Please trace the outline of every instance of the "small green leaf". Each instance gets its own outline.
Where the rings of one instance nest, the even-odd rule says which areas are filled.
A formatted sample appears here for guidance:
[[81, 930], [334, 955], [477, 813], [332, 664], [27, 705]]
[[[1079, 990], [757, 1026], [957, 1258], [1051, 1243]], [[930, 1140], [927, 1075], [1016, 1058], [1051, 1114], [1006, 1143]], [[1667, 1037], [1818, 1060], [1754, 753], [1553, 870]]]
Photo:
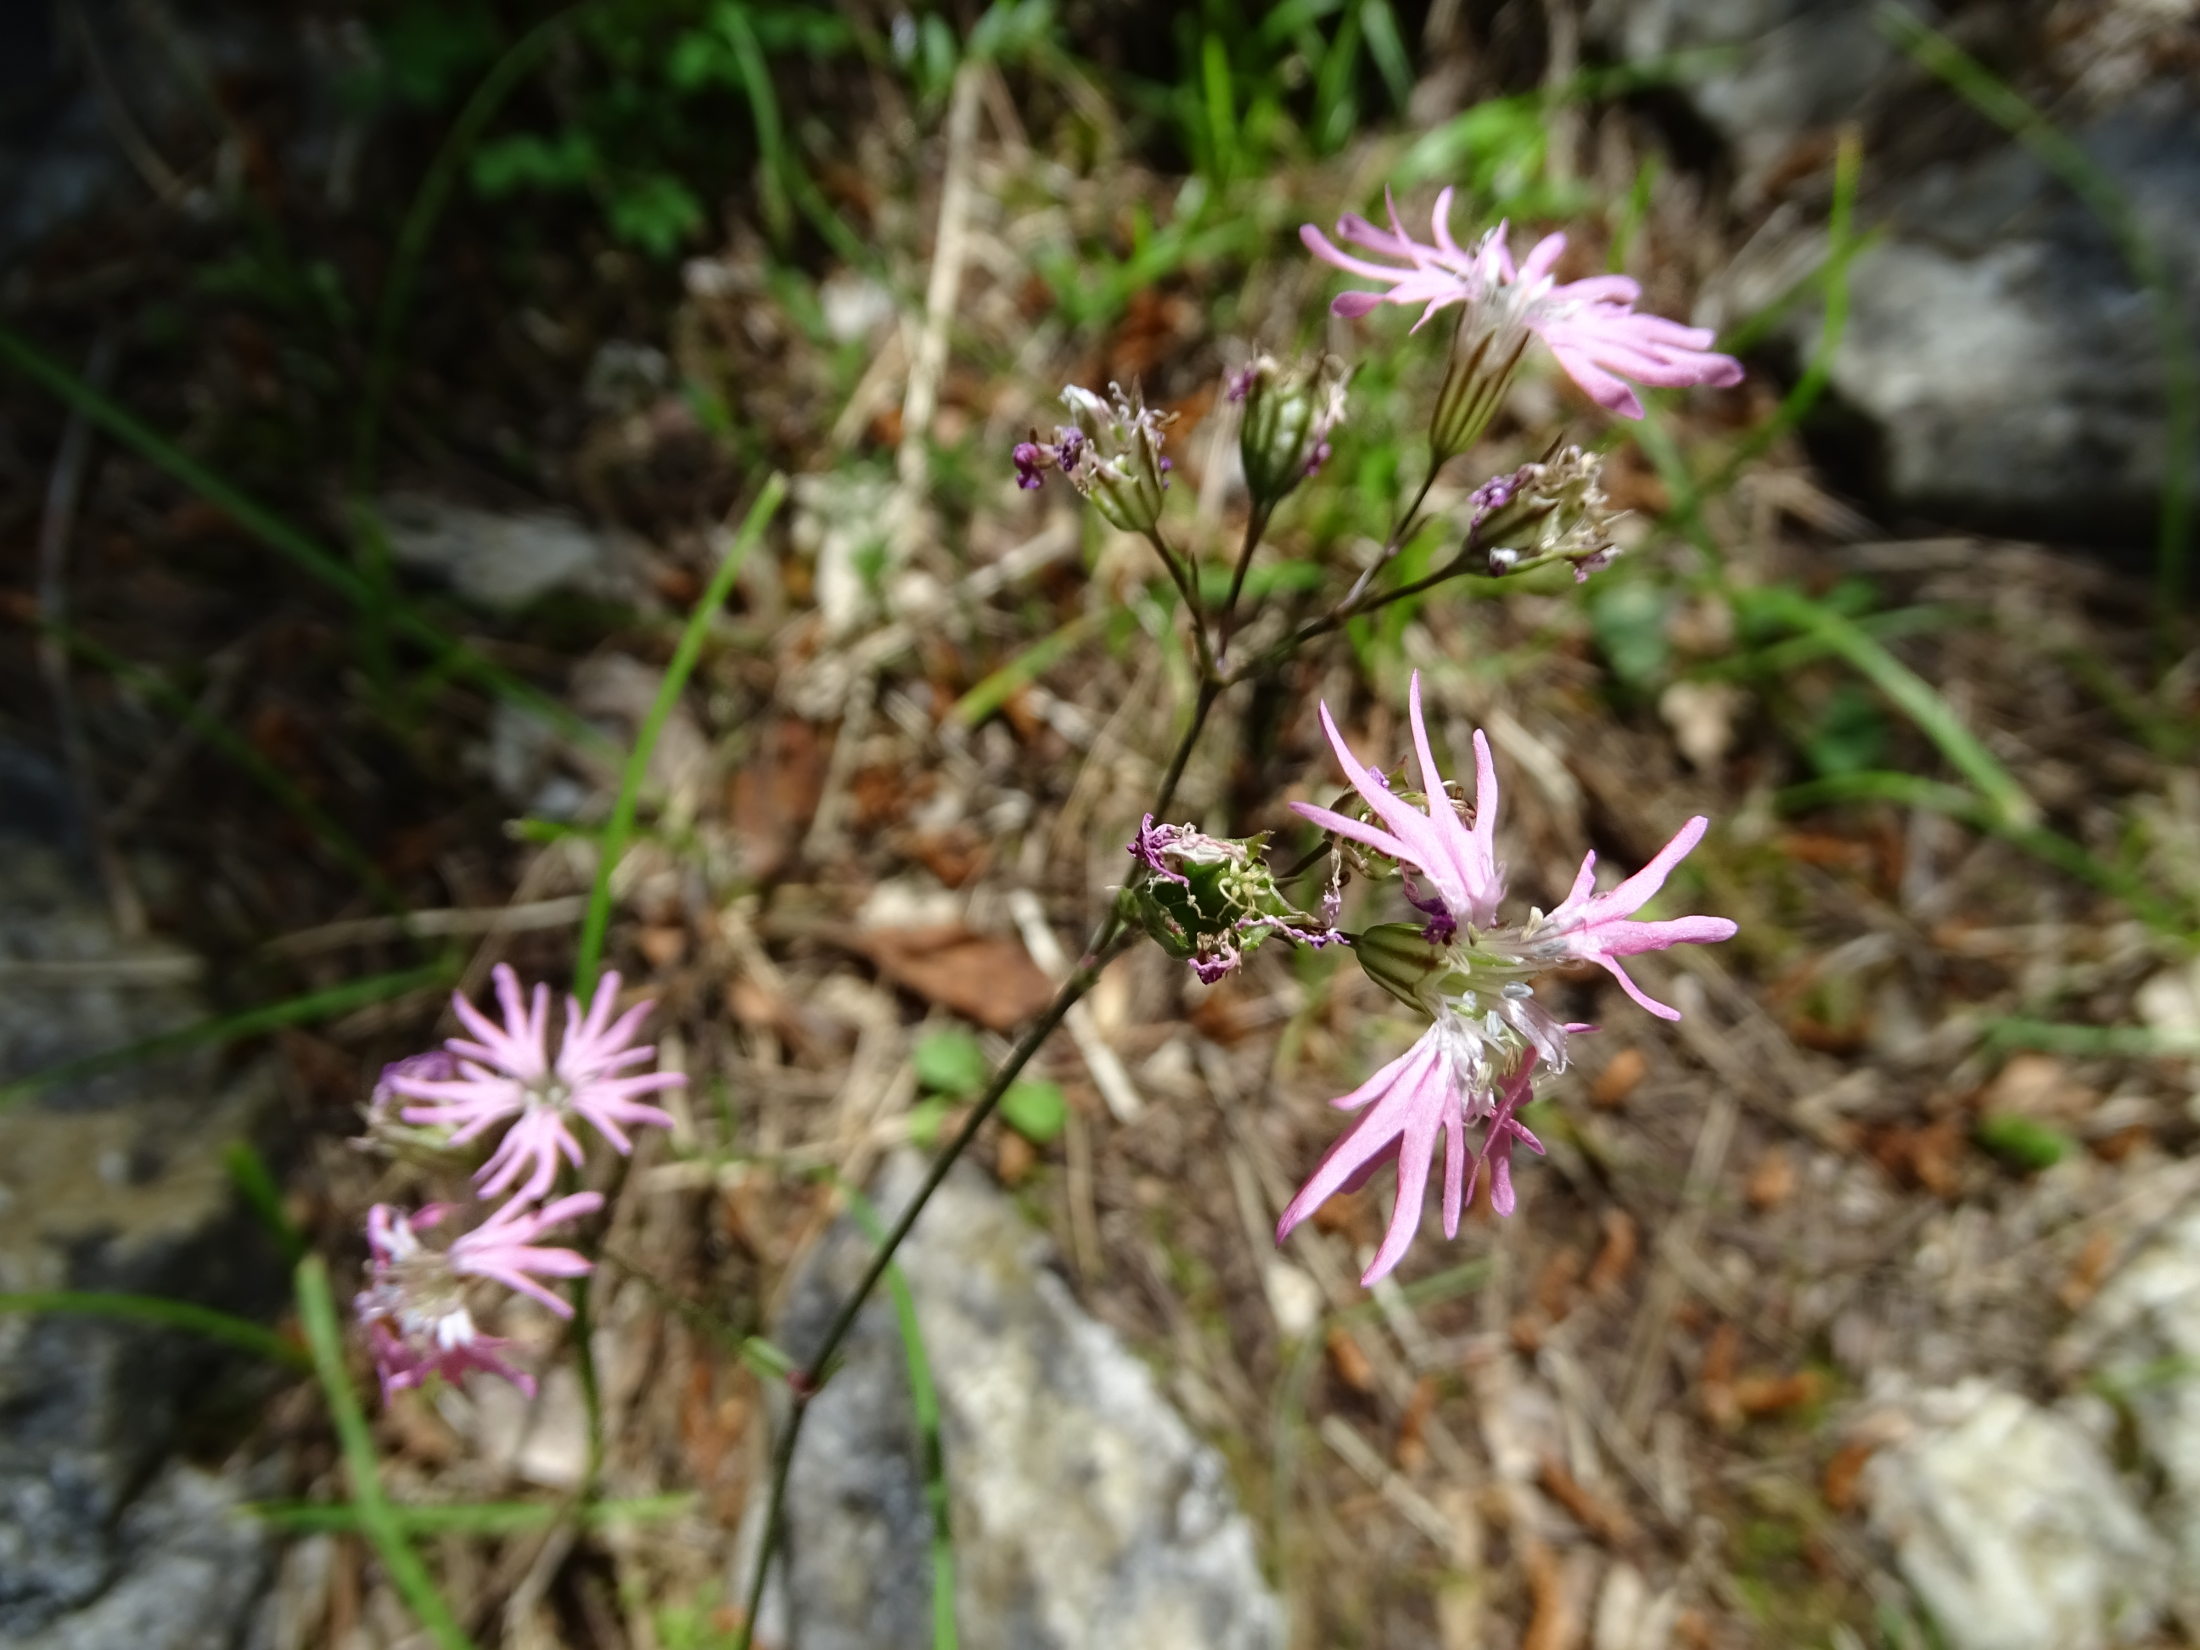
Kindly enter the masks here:
[[917, 1102], [910, 1110], [908, 1129], [910, 1141], [921, 1149], [930, 1149], [937, 1142], [955, 1102], [946, 1096], [935, 1094]]
[[2029, 1117], [1998, 1113], [1981, 1118], [1973, 1136], [1980, 1147], [2012, 1167], [2029, 1172], [2043, 1170], [2059, 1162], [2074, 1149], [2074, 1141], [2063, 1132]]
[[754, 1372], [767, 1381], [784, 1380], [797, 1368], [796, 1360], [783, 1349], [764, 1337], [752, 1335], [745, 1338], [741, 1343], [740, 1354], [743, 1360]]
[[949, 1027], [927, 1033], [918, 1039], [913, 1054], [913, 1062], [920, 1085], [931, 1093], [959, 1097], [973, 1094], [982, 1087], [988, 1074], [988, 1062], [975, 1036], [965, 1028]]
[[1045, 1145], [1058, 1138], [1066, 1125], [1067, 1105], [1063, 1091], [1058, 1084], [1043, 1079], [1022, 1079], [1013, 1084], [1002, 1097], [1000, 1107], [1002, 1117], [1008, 1125], [1034, 1144]]

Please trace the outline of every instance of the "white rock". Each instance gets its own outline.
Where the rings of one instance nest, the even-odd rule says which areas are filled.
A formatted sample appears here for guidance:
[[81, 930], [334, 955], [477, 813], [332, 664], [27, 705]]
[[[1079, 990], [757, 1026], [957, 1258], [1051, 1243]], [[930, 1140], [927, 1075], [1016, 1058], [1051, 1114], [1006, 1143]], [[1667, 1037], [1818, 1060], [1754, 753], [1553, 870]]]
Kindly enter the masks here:
[[[1281, 1650], [1283, 1613], [1260, 1573], [1251, 1526], [1236, 1502], [1225, 1465], [1164, 1399], [1148, 1369], [1112, 1331], [1085, 1313], [1050, 1266], [1050, 1242], [978, 1174], [951, 1174], [900, 1255], [939, 1400], [954, 1546], [957, 1626], [964, 1650]], [[840, 1370], [812, 1406], [794, 1471], [788, 1518], [793, 1581], [767, 1594], [762, 1639], [782, 1643], [791, 1599], [804, 1650], [896, 1650], [929, 1639], [931, 1532], [902, 1339], [883, 1290], [860, 1318]], [[798, 1351], [811, 1346], [869, 1256], [868, 1240], [844, 1220], [798, 1274], [780, 1341]], [[891, 1162], [875, 1195], [882, 1221], [911, 1194], [922, 1165], [907, 1155]], [[745, 1590], [758, 1532], [753, 1518], [738, 1546], [732, 1588]]]
[[2101, 1650], [2137, 1642], [2153, 1625], [2168, 1597], [2168, 1551], [2141, 1514], [2095, 1437], [2075, 1420], [1980, 1378], [1900, 1399], [1892, 1424], [1897, 1438], [1873, 1457], [1864, 1478], [1873, 1526], [1892, 1544], [1899, 1565], [1952, 1650]]

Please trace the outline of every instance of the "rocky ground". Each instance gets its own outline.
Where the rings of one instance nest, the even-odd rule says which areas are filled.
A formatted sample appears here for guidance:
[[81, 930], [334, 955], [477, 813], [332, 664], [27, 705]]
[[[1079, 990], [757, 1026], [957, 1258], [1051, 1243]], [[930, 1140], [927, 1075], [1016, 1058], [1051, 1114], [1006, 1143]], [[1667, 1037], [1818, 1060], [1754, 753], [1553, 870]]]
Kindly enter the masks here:
[[[1102, 531], [1059, 491], [1017, 493], [1004, 455], [1064, 382], [1137, 376], [1181, 416], [1175, 450], [1185, 537], [1225, 563], [1242, 519], [1215, 383], [1246, 340], [1287, 340], [1330, 290], [1290, 238], [1395, 176], [1419, 212], [1416, 141], [1469, 174], [1504, 135], [1460, 112], [1491, 96], [1715, 47], [1678, 86], [1533, 110], [1526, 186], [1474, 185], [1523, 216], [1565, 216], [1586, 269], [1621, 245], [1655, 305], [1747, 339], [1747, 385], [1665, 411], [1610, 459], [1629, 555], [1584, 592], [1478, 582], [1230, 706], [1182, 792], [1184, 816], [1236, 830], [1283, 828], [1334, 777], [1314, 718], [1318, 698], [1370, 749], [1400, 747], [1405, 669], [1423, 670], [1439, 747], [1487, 728], [1507, 781], [1504, 858], [1518, 896], [1550, 904], [1592, 844], [1611, 866], [1642, 861], [1695, 812], [1715, 821], [1673, 905], [1732, 916], [1740, 936], [1641, 971], [1679, 1023], [1635, 1012], [1600, 976], [1561, 985], [1584, 1064], [1547, 1087], [1514, 1216], [1419, 1244], [1393, 1285], [1356, 1283], [1387, 1188], [1333, 1206], [1280, 1251], [1271, 1233], [1335, 1126], [1328, 1099], [1411, 1030], [1347, 959], [1264, 953], [1212, 989], [1150, 948], [1116, 964], [1040, 1062], [1067, 1109], [1057, 1130], [988, 1129], [902, 1265], [919, 1335], [876, 1301], [813, 1418], [790, 1561], [762, 1626], [808, 1647], [922, 1642], [942, 1549], [928, 1462], [944, 1462], [947, 1545], [963, 1644], [1659, 1646], [1926, 1645], [2015, 1650], [2186, 1643], [2200, 1621], [2200, 652], [2153, 553], [2197, 452], [2181, 365], [2200, 283], [2191, 18], [2173, 7], [1951, 9], [1939, 21], [2052, 124], [1997, 123], [1870, 7], [1594, 5], [1399, 12], [1425, 29], [1403, 137], [1375, 88], [1364, 134], [1272, 176], [1236, 176], [1223, 231], [1140, 275], [1136, 225], [1191, 215], [1170, 128], [1118, 111], [1112, 75], [1153, 71], [1135, 47], [1065, 18], [1069, 53], [965, 70], [934, 98], [880, 70], [790, 66], [781, 85], [831, 209], [864, 256], [809, 231], [774, 243], [757, 176], [729, 183], [723, 215], [655, 262], [571, 204], [464, 209], [440, 220], [363, 476], [372, 296], [443, 121], [302, 92], [357, 40], [341, 19], [295, 30], [113, 17], [18, 127], [2, 321], [344, 566], [359, 550], [355, 503], [382, 523], [394, 589], [498, 664], [628, 742], [683, 616], [769, 467], [797, 477], [668, 726], [619, 882], [613, 959], [658, 1002], [665, 1060], [691, 1076], [680, 1127], [634, 1160], [602, 1239], [596, 1325], [611, 1424], [600, 1509], [567, 1516], [585, 1469], [584, 1401], [571, 1375], [391, 1407], [376, 1428], [390, 1494], [403, 1504], [529, 1503], [500, 1533], [442, 1533], [424, 1543], [481, 1643], [682, 1646], [732, 1643], [779, 1394], [738, 1352], [765, 1330], [799, 1350], [860, 1260], [862, 1219], [845, 1187], [889, 1214], [955, 1107], [923, 1050], [944, 1032], [991, 1052], [1044, 1000], [1126, 866], [1185, 688], [1160, 629], [1145, 547]], [[282, 1244], [234, 1189], [263, 1160], [342, 1289], [364, 1207], [433, 1189], [346, 1143], [380, 1062], [426, 1045], [452, 983], [477, 993], [497, 960], [556, 979], [567, 969], [614, 768], [595, 746], [395, 643], [234, 496], [29, 378], [9, 380], [1, 436], [8, 608], [23, 623], [0, 663], [0, 1290], [125, 1290], [281, 1321]], [[405, 1619], [369, 1549], [292, 1512], [271, 1526], [239, 1503], [345, 1493], [319, 1391], [279, 1367], [171, 1328], [51, 1311], [0, 1315], [0, 1637], [33, 1646], [393, 1645]], [[1339, 474], [1410, 465], [1427, 365], [1365, 370]], [[64, 1064], [247, 1008], [388, 984], [236, 1036], [87, 1070]], [[1350, 569], [1371, 548], [1361, 510], [1307, 506], [1283, 528], [1298, 557]], [[1523, 387], [1491, 467], [1588, 420], [1548, 379]], [[1842, 153], [1861, 155], [1853, 246], [1829, 227]], [[586, 59], [545, 74], [562, 117]]]

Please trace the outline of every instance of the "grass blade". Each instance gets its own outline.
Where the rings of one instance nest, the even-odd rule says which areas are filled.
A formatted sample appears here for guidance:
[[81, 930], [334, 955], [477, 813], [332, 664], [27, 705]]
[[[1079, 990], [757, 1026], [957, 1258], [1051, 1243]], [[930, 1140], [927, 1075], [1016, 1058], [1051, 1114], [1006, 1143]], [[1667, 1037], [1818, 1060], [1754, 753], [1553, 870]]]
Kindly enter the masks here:
[[784, 498], [787, 483], [783, 475], [774, 474], [767, 480], [683, 628], [655, 698], [626, 757], [613, 810], [601, 842], [575, 966], [575, 992], [586, 1002], [594, 993], [609, 921], [612, 877], [631, 836], [650, 756], [697, 660], [711, 623], [723, 607], [748, 555]]
[[309, 1255], [295, 1270], [296, 1294], [302, 1323], [348, 1471], [359, 1528], [375, 1548], [403, 1600], [439, 1650], [471, 1650], [470, 1641], [417, 1553], [411, 1548], [401, 1521], [381, 1491], [378, 1459], [367, 1421], [346, 1371], [343, 1338], [323, 1260]]
[[[673, 1518], [694, 1510], [698, 1499], [692, 1492], [589, 1503], [577, 1508], [564, 1503], [517, 1501], [420, 1506], [388, 1505], [388, 1512], [409, 1536], [442, 1535], [505, 1536], [540, 1529], [570, 1518], [589, 1530]], [[359, 1533], [364, 1527], [356, 1505], [289, 1501], [252, 1503], [247, 1510], [271, 1528], [285, 1534]]]
[[1740, 593], [1745, 604], [1825, 644], [1908, 715], [1975, 789], [2002, 825], [2019, 831], [2037, 827], [2040, 812], [2032, 798], [1962, 722], [1942, 696], [1854, 622], [1792, 589], [1766, 588]]
[[[347, 562], [235, 488], [6, 327], [0, 325], [0, 361], [16, 369], [230, 517], [237, 525], [363, 611], [375, 612], [382, 599], [372, 583]], [[392, 628], [486, 690], [541, 717], [574, 740], [601, 751], [607, 744], [602, 735], [563, 705], [448, 634], [407, 606], [398, 606], [388, 615]]]
[[300, 1347], [259, 1323], [192, 1302], [123, 1292], [67, 1291], [0, 1292], [0, 1313], [61, 1314], [107, 1318], [190, 1332], [299, 1371], [311, 1369], [311, 1360]]
[[2161, 1030], [2140, 1026], [2103, 1026], [2050, 1022], [2020, 1016], [1998, 1019], [1987, 1027], [1986, 1046], [1991, 1050], [2025, 1049], [2083, 1057], [2100, 1056], [2155, 1058], [2200, 1056], [2200, 1033]]
[[1786, 812], [1846, 802], [1879, 801], [1941, 813], [2017, 847], [2124, 902], [2149, 925], [2166, 934], [2191, 938], [2194, 914], [2158, 894], [2138, 878], [2101, 860], [2077, 842], [2040, 825], [2021, 825], [1962, 787], [1912, 774], [1884, 771], [1868, 771], [1834, 776], [1789, 787], [1776, 794], [1775, 804]]
[[452, 980], [456, 972], [455, 960], [447, 959], [420, 968], [375, 976], [225, 1016], [219, 1016], [111, 1049], [54, 1064], [0, 1086], [0, 1109], [59, 1085], [205, 1045], [240, 1040], [290, 1025], [309, 1024]]

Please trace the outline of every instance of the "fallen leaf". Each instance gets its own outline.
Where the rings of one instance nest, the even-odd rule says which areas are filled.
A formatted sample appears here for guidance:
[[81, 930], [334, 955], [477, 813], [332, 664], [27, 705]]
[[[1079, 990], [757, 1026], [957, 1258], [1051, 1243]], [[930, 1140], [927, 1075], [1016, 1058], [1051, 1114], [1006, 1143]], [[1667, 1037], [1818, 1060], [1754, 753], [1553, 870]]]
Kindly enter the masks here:
[[1762, 1212], [1785, 1203], [1795, 1190], [1798, 1177], [1791, 1155], [1785, 1147], [1776, 1145], [1767, 1149], [1752, 1168], [1745, 1185], [1745, 1198], [1752, 1208]]
[[1837, 1513], [1846, 1513], [1857, 1505], [1861, 1473], [1877, 1446], [1866, 1440], [1853, 1440], [1836, 1451], [1827, 1464], [1822, 1477], [1822, 1494], [1829, 1508]]
[[1600, 1297], [1607, 1295], [1624, 1283], [1632, 1271], [1639, 1252], [1639, 1230], [1633, 1218], [1623, 1209], [1607, 1209], [1603, 1216], [1604, 1240], [1588, 1274], [1587, 1283], [1591, 1294]]
[[727, 802], [731, 820], [742, 842], [744, 871], [758, 881], [767, 881], [787, 866], [805, 835], [821, 801], [827, 769], [827, 751], [814, 726], [793, 717], [782, 717], [764, 730], [757, 751], [731, 778]]
[[1424, 1373], [1416, 1382], [1401, 1419], [1395, 1451], [1395, 1460], [1400, 1470], [1410, 1475], [1417, 1472], [1427, 1462], [1428, 1450], [1424, 1435], [1427, 1422], [1434, 1409], [1438, 1394], [1438, 1385], [1433, 1375]]
[[1538, 1483], [1584, 1530], [1612, 1545], [1624, 1545], [1632, 1541], [1637, 1533], [1634, 1521], [1621, 1506], [1580, 1483], [1555, 1454], [1546, 1452], [1539, 1462]]
[[1332, 1370], [1344, 1384], [1360, 1394], [1373, 1392], [1375, 1381], [1373, 1367], [1365, 1352], [1344, 1325], [1335, 1325], [1327, 1333], [1325, 1347]]
[[1593, 1082], [1590, 1096], [1592, 1104], [1601, 1108], [1612, 1109], [1622, 1106], [1648, 1072], [1647, 1056], [1638, 1048], [1630, 1046], [1618, 1051]]
[[2058, 1300], [2067, 1311], [2076, 1312], [2089, 1302], [2098, 1290], [2114, 1253], [2114, 1241], [2106, 1230], [2096, 1230], [2089, 1237], [2055, 1292]]
[[980, 935], [959, 926], [874, 930], [861, 935], [859, 945], [891, 982], [998, 1033], [1013, 1031], [1043, 1008], [1054, 996], [1054, 985], [1030, 958], [1019, 940], [1005, 936]]
[[1815, 1402], [1824, 1388], [1818, 1372], [1806, 1370], [1785, 1375], [1756, 1374], [1737, 1379], [1732, 1388], [1734, 1405], [1741, 1414], [1752, 1417], [1778, 1413]]

